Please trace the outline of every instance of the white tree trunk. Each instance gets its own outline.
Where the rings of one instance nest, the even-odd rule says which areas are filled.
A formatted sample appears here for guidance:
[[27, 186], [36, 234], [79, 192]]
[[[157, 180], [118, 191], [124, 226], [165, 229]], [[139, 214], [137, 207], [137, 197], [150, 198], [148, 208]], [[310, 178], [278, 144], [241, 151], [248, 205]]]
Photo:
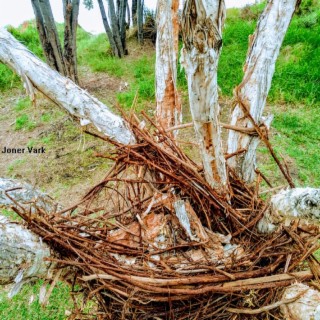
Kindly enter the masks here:
[[206, 179], [212, 187], [220, 189], [223, 193], [227, 188], [227, 177], [225, 161], [223, 150], [221, 144], [221, 136], [219, 118], [220, 108], [218, 102], [217, 69], [222, 43], [222, 36], [221, 34], [225, 16], [225, 8], [224, 1], [212, 0], [187, 0], [184, 5], [182, 23], [182, 29], [184, 46], [182, 50], [181, 62], [186, 71], [188, 82], [188, 86], [190, 106], [192, 117], [197, 138], [199, 142]]
[[40, 237], [34, 234], [26, 228], [16, 223], [10, 221], [6, 218], [0, 215], [0, 285], [15, 284], [11, 292], [11, 296], [18, 292], [22, 285], [27, 282], [36, 278], [46, 278], [50, 267], [50, 263], [43, 260], [47, 258], [51, 257], [51, 252], [48, 246], [44, 243], [42, 241]]
[[[296, 6], [298, 0], [269, 0], [263, 13], [260, 18], [254, 35], [250, 37], [248, 54], [244, 69], [244, 77], [242, 83], [235, 89], [235, 96], [237, 103], [232, 115], [231, 124], [239, 127], [252, 128], [254, 124], [245, 116], [248, 110], [255, 122], [261, 126], [265, 125], [262, 116], [266, 102], [266, 99], [270, 89], [275, 67], [275, 63], [282, 43]], [[230, 131], [228, 141], [228, 153], [233, 153], [241, 149], [247, 149], [247, 152], [238, 155], [229, 159], [228, 164], [235, 169], [246, 182], [252, 182], [255, 176], [256, 156], [256, 150], [259, 141], [256, 137], [236, 131]]]
[[308, 188], [295, 188], [293, 189], [283, 190], [271, 197], [271, 206], [269, 212], [267, 212], [257, 225], [259, 232], [264, 233], [271, 233], [275, 231], [280, 224], [287, 224], [293, 219], [297, 219], [305, 221], [311, 224], [320, 224], [320, 189]]
[[4, 28], [0, 28], [0, 61], [12, 68], [22, 79], [26, 89], [32, 100], [34, 100], [34, 87], [58, 105], [64, 108], [72, 114], [80, 119], [81, 124], [85, 125], [91, 123], [100, 131], [105, 135], [114, 140], [123, 144], [129, 144], [135, 142], [134, 136], [122, 118], [112, 113], [108, 107], [82, 89], [69, 79], [62, 76], [39, 59], [8, 32]]
[[156, 64], [155, 68], [156, 78], [156, 98], [157, 108], [156, 110], [157, 122], [165, 129], [179, 125], [182, 120], [182, 115], [181, 104], [177, 88], [177, 69], [178, 47], [179, 23], [178, 13], [179, 5], [179, 0], [158, 0], [157, 9], [157, 29], [156, 52]]
[[[30, 231], [25, 227], [16, 222], [11, 221], [5, 217], [0, 215], [0, 285], [14, 284], [8, 296], [14, 296], [19, 290], [23, 284], [36, 278], [46, 278], [51, 265], [51, 263], [43, 260], [52, 256], [52, 252], [46, 244], [42, 242], [41, 238]], [[55, 211], [59, 206], [47, 195], [35, 189], [30, 185], [16, 180], [0, 178], [0, 207], [5, 208], [16, 207], [30, 212], [30, 218], [35, 211], [36, 206], [41, 209], [50, 212]]]

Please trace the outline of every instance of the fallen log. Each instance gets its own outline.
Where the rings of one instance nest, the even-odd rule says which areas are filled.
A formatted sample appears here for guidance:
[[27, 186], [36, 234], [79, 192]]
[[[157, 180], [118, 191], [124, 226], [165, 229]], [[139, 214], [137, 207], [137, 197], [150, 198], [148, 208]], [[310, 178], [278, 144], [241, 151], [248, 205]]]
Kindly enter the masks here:
[[[14, 222], [5, 217], [0, 214], [0, 285], [14, 284], [9, 294], [9, 298], [13, 296], [19, 291], [23, 284], [38, 278], [46, 278], [52, 264], [44, 259], [54, 256], [52, 251], [46, 243], [37, 235], [29, 230], [19, 222]], [[30, 218], [39, 210], [47, 212], [55, 212], [59, 206], [47, 195], [28, 184], [19, 182], [18, 180], [0, 178], [0, 208], [16, 209], [18, 208], [30, 213]]]

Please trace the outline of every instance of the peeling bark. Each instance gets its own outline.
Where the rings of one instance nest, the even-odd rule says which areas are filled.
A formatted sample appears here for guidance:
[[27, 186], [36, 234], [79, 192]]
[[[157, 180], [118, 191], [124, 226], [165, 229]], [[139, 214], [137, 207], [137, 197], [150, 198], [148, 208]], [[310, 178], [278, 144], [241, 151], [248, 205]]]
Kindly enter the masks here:
[[221, 132], [219, 121], [219, 116], [220, 108], [218, 102], [217, 70], [222, 44], [222, 29], [225, 17], [225, 8], [224, 1], [194, 0], [187, 0], [184, 5], [182, 21], [182, 30], [184, 46], [182, 50], [181, 62], [186, 71], [188, 82], [188, 87], [191, 113], [197, 138], [199, 142], [206, 179], [211, 186], [226, 192], [227, 186], [227, 177], [225, 160], [221, 143]]
[[287, 288], [286, 289], [283, 295], [283, 299], [289, 299], [294, 297], [301, 293], [303, 295], [295, 301], [291, 303], [282, 305], [280, 308], [283, 315], [284, 319], [299, 320], [320, 320], [320, 292], [313, 289], [301, 283], [297, 283]]
[[178, 0], [159, 0], [157, 6], [157, 29], [156, 52], [156, 99], [157, 107], [156, 111], [157, 121], [163, 128], [167, 129], [179, 125], [182, 119], [182, 115], [181, 104], [177, 88], [177, 68], [178, 46], [179, 24], [178, 16], [179, 2]]
[[42, 242], [41, 238], [17, 223], [11, 222], [6, 218], [0, 215], [0, 285], [15, 284], [11, 292], [11, 296], [18, 292], [23, 284], [36, 278], [46, 278], [51, 264], [43, 259], [51, 257], [51, 252], [48, 246]]
[[51, 197], [44, 193], [36, 189], [29, 184], [20, 182], [20, 181], [13, 179], [0, 178], [0, 207], [13, 207], [22, 208], [27, 211], [32, 213], [36, 212], [35, 208], [39, 208], [49, 213], [54, 212], [60, 207]]
[[92, 123], [100, 132], [119, 143], [126, 144], [134, 143], [135, 140], [131, 132], [122, 118], [112, 113], [105, 105], [82, 89], [70, 80], [62, 76], [58, 73], [50, 68], [19, 42], [8, 32], [4, 29], [0, 27], [0, 61], [7, 65], [17, 73], [23, 80], [26, 89], [32, 100], [34, 100], [34, 87], [58, 105], [64, 108], [71, 114], [80, 119], [81, 124], [85, 125]]
[[[297, 1], [278, 0], [268, 1], [265, 9], [260, 18], [254, 35], [249, 38], [249, 49], [246, 62], [244, 68], [244, 77], [241, 84], [235, 89], [235, 98], [237, 103], [232, 114], [231, 125], [247, 128], [253, 128], [253, 123], [245, 116], [248, 110], [255, 122], [262, 126], [265, 125], [262, 116], [266, 102], [267, 95], [270, 89], [276, 61], [282, 43], [295, 9]], [[256, 156], [256, 150], [259, 140], [253, 136], [235, 131], [230, 131], [228, 141], [228, 153], [231, 154], [241, 149], [246, 149], [247, 152], [238, 155], [229, 159], [228, 164], [235, 169], [238, 174], [248, 183], [252, 182], [255, 176]]]
[[[0, 215], [0, 285], [14, 284], [9, 294], [10, 297], [14, 296], [19, 290], [23, 284], [37, 278], [47, 278], [51, 263], [43, 260], [52, 256], [53, 254], [48, 246], [42, 242], [41, 238], [30, 231], [25, 227], [15, 222], [10, 222], [7, 218]], [[35, 211], [36, 207], [49, 212], [55, 211], [59, 206], [47, 195], [37, 190], [30, 185], [13, 179], [0, 178], [0, 207], [9, 208], [13, 207], [22, 208], [27, 211], [32, 215]]]
[[299, 219], [315, 225], [320, 223], [320, 189], [308, 188], [293, 188], [295, 189], [283, 190], [271, 198], [271, 208], [259, 222], [257, 226], [260, 233], [271, 233], [275, 231], [280, 224], [286, 224], [293, 219]]

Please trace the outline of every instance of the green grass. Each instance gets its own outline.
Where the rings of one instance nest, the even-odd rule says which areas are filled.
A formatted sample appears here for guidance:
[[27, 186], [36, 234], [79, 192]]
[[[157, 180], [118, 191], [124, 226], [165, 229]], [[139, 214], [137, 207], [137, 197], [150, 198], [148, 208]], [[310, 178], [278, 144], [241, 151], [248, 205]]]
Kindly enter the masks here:
[[[320, 123], [320, 114], [315, 107], [310, 107], [303, 105], [293, 107], [289, 106], [284, 106], [280, 109], [276, 106], [272, 106], [272, 112], [276, 115], [273, 124], [272, 122], [273, 132], [271, 139], [272, 145], [280, 159], [284, 158], [288, 163], [290, 173], [291, 172], [293, 179], [297, 186], [307, 186], [320, 187], [320, 159], [318, 155], [320, 144], [320, 128], [318, 124]], [[282, 175], [275, 163], [271, 158], [267, 149], [262, 145], [259, 150], [260, 154], [258, 166], [270, 179], [278, 185], [280, 181], [284, 182]]]
[[274, 145], [295, 160], [298, 167], [299, 167], [298, 178], [299, 182], [306, 186], [320, 187], [320, 159], [318, 155], [320, 144], [320, 113], [314, 108], [308, 108], [304, 106], [290, 110], [290, 112], [285, 111], [276, 114], [273, 126], [275, 127], [278, 132], [274, 140]]
[[21, 220], [20, 216], [18, 214], [11, 210], [5, 209], [1, 209], [0, 211], [2, 215], [6, 217], [12, 221], [17, 221]]
[[52, 121], [52, 113], [50, 112], [46, 113], [45, 113], [41, 115], [41, 121], [45, 123], [48, 123]]
[[38, 299], [40, 287], [41, 287], [44, 281], [38, 281], [34, 284], [28, 284], [24, 285], [21, 291], [11, 300], [7, 298], [7, 292], [3, 291], [0, 291], [0, 320], [23, 320], [27, 319], [38, 320], [63, 320], [67, 318], [65, 314], [66, 311], [72, 311], [73, 307], [73, 304], [69, 294], [70, 290], [69, 286], [63, 283], [59, 282], [53, 290], [48, 304], [45, 308], [41, 306]]
[[90, 36], [89, 34], [85, 35], [83, 33], [80, 39], [78, 33], [78, 42], [77, 46], [78, 52], [78, 61], [80, 65], [88, 65], [92, 71], [97, 72], [107, 72], [111, 75], [117, 76], [119, 77], [123, 75], [123, 70], [121, 60], [113, 58], [111, 55], [110, 47], [105, 34]]
[[14, 107], [14, 110], [17, 112], [19, 112], [29, 108], [31, 106], [31, 102], [29, 98], [27, 96], [26, 98], [20, 99], [18, 101]]
[[19, 77], [12, 71], [6, 66], [4, 64], [0, 63], [0, 93], [2, 92], [13, 88], [19, 86]]
[[15, 124], [15, 130], [29, 130], [29, 131], [35, 128], [37, 126], [36, 125], [35, 121], [31, 120], [30, 121], [30, 116], [28, 115], [27, 110], [31, 107], [31, 103], [30, 98], [26, 97], [27, 98], [19, 99], [13, 108], [17, 115], [16, 117]]
[[16, 169], [20, 167], [21, 168], [26, 162], [26, 160], [24, 159], [17, 159], [13, 161], [8, 165], [7, 170], [8, 174], [12, 175]]
[[[309, 105], [317, 105], [320, 101], [320, 74], [319, 70], [320, 60], [320, 4], [315, 2], [313, 6], [303, 6], [301, 15], [295, 15], [292, 21], [283, 43], [279, 58], [276, 64], [276, 69], [269, 97], [269, 101], [273, 103], [292, 103], [290, 104], [303, 103]], [[219, 85], [224, 95], [231, 96], [233, 88], [241, 82], [243, 75], [242, 66], [243, 68], [248, 47], [248, 38], [255, 30], [257, 13], [261, 12], [263, 5], [246, 8], [246, 16], [253, 17], [248, 20], [244, 20], [243, 14], [244, 10], [232, 9], [229, 16], [227, 18], [223, 36], [223, 48], [219, 65]], [[251, 11], [251, 15], [247, 10]]]
[[[320, 102], [320, 47], [320, 5], [310, 6], [310, 0], [306, 0], [301, 9], [300, 14], [294, 17], [281, 49], [269, 98], [269, 102], [274, 106], [272, 111], [275, 115], [274, 123], [275, 133], [271, 138], [278, 156], [284, 155], [293, 161], [292, 167], [298, 168], [293, 178], [298, 185], [320, 186], [320, 164], [318, 155], [320, 144], [320, 116], [317, 108]], [[89, 67], [94, 72], [104, 72], [128, 82], [128, 90], [117, 93], [117, 100], [122, 107], [127, 110], [131, 107], [136, 96], [138, 96], [137, 111], [153, 109], [155, 97], [154, 64], [156, 54], [142, 55], [138, 58], [127, 57], [121, 60], [113, 58], [110, 53], [110, 47], [104, 34], [92, 36], [79, 27], [77, 37], [79, 66]], [[244, 10], [234, 9], [229, 10], [224, 33], [224, 44], [219, 66], [219, 85], [224, 96], [231, 97], [233, 88], [241, 82], [243, 75], [242, 69], [248, 48], [248, 36], [253, 33], [258, 15], [262, 8], [261, 4]], [[27, 284], [13, 300], [8, 300], [4, 291], [0, 291], [0, 319], [8, 320], [15, 319], [66, 319], [65, 310], [72, 310], [68, 287], [60, 282], [54, 290], [48, 307], [43, 309], [36, 299], [29, 305], [30, 295], [37, 297], [42, 282], [37, 282], [35, 286]], [[44, 176], [45, 183], [54, 183], [59, 186], [55, 194], [57, 198], [76, 182], [83, 183], [83, 173], [86, 173], [92, 164], [92, 155], [94, 150], [90, 148], [81, 153], [81, 157], [74, 158], [66, 151], [60, 152], [57, 156], [67, 159], [63, 172], [59, 166], [47, 167], [47, 163], [38, 168], [44, 172], [50, 172], [50, 176]], [[41, 144], [53, 149], [57, 146], [65, 146], [71, 141], [80, 141], [78, 129], [74, 127], [74, 123], [68, 121], [64, 129], [55, 129], [28, 141], [27, 145], [32, 146]], [[34, 24], [30, 23], [26, 29], [12, 27], [10, 31], [31, 50], [43, 60], [43, 55]], [[16, 119], [15, 130], [32, 130], [36, 124], [28, 113], [31, 106], [30, 99], [20, 99], [14, 107]], [[0, 64], [0, 91], [4, 92], [21, 85], [18, 77], [4, 65]], [[267, 150], [261, 146], [260, 151], [265, 158], [259, 166], [264, 173], [273, 175], [276, 180], [281, 174], [274, 163], [269, 157]], [[46, 109], [36, 122], [46, 124], [64, 116], [63, 112]], [[7, 168], [8, 174], [14, 176], [17, 170], [25, 167], [25, 160], [17, 160], [10, 163]], [[187, 87], [184, 71], [178, 65], [178, 85], [184, 95]], [[13, 220], [17, 217], [11, 212], [6, 210], [1, 212]], [[60, 39], [62, 39], [62, 25], [58, 25]]]
[[144, 56], [127, 66], [128, 78], [131, 73], [131, 80], [129, 84], [129, 90], [125, 92], [119, 93], [117, 96], [119, 102], [121, 106], [127, 109], [131, 107], [137, 94], [138, 98], [136, 111], [140, 111], [145, 107], [147, 103], [154, 103], [155, 99], [155, 71], [154, 67], [155, 57], [154, 55], [150, 57]]
[[22, 115], [16, 118], [15, 126], [15, 130], [23, 130], [21, 129], [27, 130], [31, 130], [35, 128], [36, 127], [36, 123], [34, 121], [30, 120], [29, 116], [26, 114], [22, 114]]

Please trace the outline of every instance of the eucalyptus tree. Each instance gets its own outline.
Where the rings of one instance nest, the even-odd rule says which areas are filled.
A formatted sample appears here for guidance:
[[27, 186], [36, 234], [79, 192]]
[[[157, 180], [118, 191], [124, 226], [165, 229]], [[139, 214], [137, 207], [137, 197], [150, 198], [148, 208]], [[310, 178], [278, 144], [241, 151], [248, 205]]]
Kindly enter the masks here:
[[[248, 54], [244, 70], [244, 77], [241, 83], [235, 90], [235, 107], [232, 111], [227, 154], [224, 153], [225, 148], [221, 133], [220, 113], [218, 99], [217, 68], [222, 47], [222, 34], [226, 10], [223, 0], [185, 0], [182, 18], [182, 31], [183, 45], [181, 62], [186, 71], [188, 85], [190, 109], [203, 167], [204, 177], [207, 183], [217, 192], [228, 198], [229, 184], [229, 167], [249, 184], [255, 173], [255, 155], [257, 146], [260, 141], [268, 143], [267, 134], [271, 121], [270, 117], [264, 118], [263, 113], [275, 66], [281, 44], [299, 0], [269, 0], [259, 20], [256, 31], [250, 39]], [[66, 109], [83, 123], [91, 123], [106, 136], [121, 145], [136, 145], [136, 139], [125, 120], [115, 115], [104, 105], [67, 79], [49, 72], [48, 67], [14, 39], [8, 32], [0, 29], [0, 60], [21, 75], [30, 96], [34, 95], [34, 87], [62, 107]], [[163, 128], [170, 129], [178, 124], [176, 116], [180, 109], [177, 97], [176, 80], [177, 54], [176, 10], [178, 0], [165, 1], [159, 0], [157, 18], [159, 31], [156, 54], [157, 113], [158, 123], [163, 120]], [[254, 232], [273, 232], [281, 228], [286, 217], [311, 218], [319, 221], [320, 213], [320, 190], [309, 188], [293, 188], [288, 190], [283, 190], [273, 197], [267, 207], [269, 215], [262, 218]], [[15, 228], [7, 221], [1, 222], [4, 226], [0, 239], [7, 239], [18, 246], [22, 241], [24, 232]], [[115, 22], [116, 12], [113, 0], [108, 0], [111, 30]], [[295, 319], [313, 319], [317, 305], [307, 315], [307, 311], [296, 312]], [[50, 255], [49, 249], [45, 246], [39, 249], [42, 253], [33, 252], [33, 260]], [[18, 276], [20, 266], [15, 265], [15, 272], [5, 279], [12, 282]], [[39, 267], [39, 276], [43, 276], [43, 269], [48, 268], [43, 262]], [[29, 251], [39, 250], [33, 244], [40, 241], [32, 237], [32, 247]], [[8, 239], [7, 232], [17, 233], [19, 237]], [[31, 205], [27, 198], [20, 201], [23, 205]], [[26, 232], [25, 238], [29, 240], [31, 232]], [[37, 274], [27, 270], [26, 275], [31, 273], [34, 278]], [[10, 183], [5, 188], [13, 188]], [[167, 114], [168, 119], [161, 119]], [[21, 188], [28, 189], [28, 185]], [[16, 258], [11, 255], [10, 259]], [[7, 185], [7, 181], [2, 182]]]
[[68, 77], [77, 83], [78, 83], [77, 61], [76, 50], [76, 36], [78, 23], [79, 5], [80, 0], [63, 0], [64, 26], [64, 43], [63, 50], [60, 42], [57, 29], [52, 12], [51, 6], [49, 0], [31, 0], [36, 20], [37, 27], [41, 44], [48, 64], [62, 74]]
[[[129, 4], [127, 0], [116, 0], [116, 2], [113, 0], [106, 0], [106, 3], [102, 0], [97, 0], [99, 7], [103, 23], [112, 52], [114, 56], [121, 58], [128, 53], [126, 42], [126, 31], [127, 27], [131, 22], [126, 20], [126, 18]], [[84, 3], [87, 9], [93, 9], [93, 0], [86, 0]], [[127, 18], [130, 19], [130, 13]]]

